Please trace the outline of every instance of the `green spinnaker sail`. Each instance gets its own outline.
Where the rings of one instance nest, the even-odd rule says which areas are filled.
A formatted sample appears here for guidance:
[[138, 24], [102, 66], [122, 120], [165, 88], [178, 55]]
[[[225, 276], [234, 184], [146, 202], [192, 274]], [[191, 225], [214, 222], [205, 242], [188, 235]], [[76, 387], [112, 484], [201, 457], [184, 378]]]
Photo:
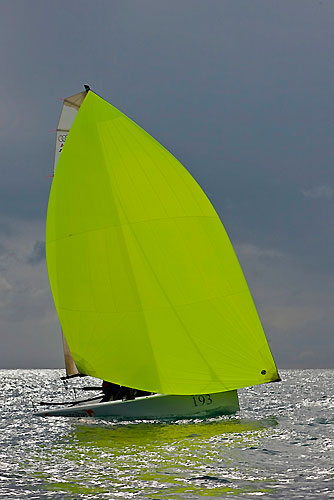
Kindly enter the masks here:
[[165, 148], [117, 109], [90, 91], [81, 106], [71, 128], [56, 169], [49, 200], [46, 233], [47, 266], [54, 300], [63, 331], [76, 364], [80, 372], [129, 387], [167, 394], [193, 394], [218, 392], [278, 380], [278, 374], [255, 307], [239, 264], [224, 228], [212, 205], [191, 175]]

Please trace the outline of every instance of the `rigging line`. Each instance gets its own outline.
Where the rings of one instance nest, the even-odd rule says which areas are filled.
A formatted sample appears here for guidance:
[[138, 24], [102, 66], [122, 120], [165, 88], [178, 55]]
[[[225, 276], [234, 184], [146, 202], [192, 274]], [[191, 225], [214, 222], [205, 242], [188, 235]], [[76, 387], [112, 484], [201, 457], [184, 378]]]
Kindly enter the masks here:
[[74, 406], [79, 404], [97, 400], [100, 399], [101, 399], [102, 395], [96, 397], [83, 400], [74, 401], [68, 402], [39, 402], [40, 405], [45, 406], [52, 406], [52, 405], [56, 406], [67, 405]]

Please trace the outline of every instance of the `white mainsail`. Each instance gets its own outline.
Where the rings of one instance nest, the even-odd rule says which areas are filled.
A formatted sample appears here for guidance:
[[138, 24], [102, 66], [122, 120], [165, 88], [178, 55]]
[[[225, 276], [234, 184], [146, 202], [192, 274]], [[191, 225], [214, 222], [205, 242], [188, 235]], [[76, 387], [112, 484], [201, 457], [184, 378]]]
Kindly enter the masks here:
[[55, 156], [54, 161], [54, 172], [57, 164], [65, 142], [69, 131], [76, 115], [83, 101], [88, 92], [84, 91], [79, 93], [75, 94], [64, 99], [62, 108], [56, 132]]
[[[63, 104], [56, 132], [55, 156], [54, 161], [54, 167], [53, 172], [55, 172], [56, 167], [70, 128], [83, 101], [87, 94], [87, 90], [68, 97], [63, 100]], [[70, 351], [66, 340], [63, 334], [62, 335], [64, 356], [66, 373], [67, 376], [75, 375], [79, 373]]]

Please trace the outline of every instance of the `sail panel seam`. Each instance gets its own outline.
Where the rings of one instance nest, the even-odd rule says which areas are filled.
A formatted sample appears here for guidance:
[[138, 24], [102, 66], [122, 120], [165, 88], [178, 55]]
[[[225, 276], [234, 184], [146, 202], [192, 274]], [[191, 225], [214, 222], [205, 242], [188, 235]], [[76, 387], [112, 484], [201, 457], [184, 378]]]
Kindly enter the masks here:
[[147, 219], [144, 220], [125, 223], [115, 224], [111, 224], [94, 229], [89, 229], [68, 235], [48, 241], [46, 241], [46, 244], [50, 244], [68, 238], [79, 236], [83, 234], [101, 231], [111, 228], [115, 227], [119, 227], [130, 226], [150, 222], [155, 222], [167, 220], [193, 219], [200, 219], [204, 218], [217, 220], [221, 223], [220, 219], [216, 216], [202, 216], [197, 215], [193, 216], [186, 216], [166, 217]]

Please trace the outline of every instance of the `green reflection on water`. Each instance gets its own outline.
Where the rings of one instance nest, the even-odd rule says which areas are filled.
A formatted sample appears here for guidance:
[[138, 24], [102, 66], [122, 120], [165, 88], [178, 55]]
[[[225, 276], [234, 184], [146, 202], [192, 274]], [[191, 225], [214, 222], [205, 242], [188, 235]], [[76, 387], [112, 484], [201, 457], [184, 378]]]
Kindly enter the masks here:
[[[245, 437], [245, 433], [250, 432], [256, 436], [256, 431], [260, 431], [276, 426], [277, 422], [274, 418], [270, 418], [258, 420], [234, 419], [230, 418], [225, 420], [201, 421], [197, 422], [155, 423], [113, 424], [106, 421], [102, 422], [90, 423], [88, 419], [83, 425], [77, 425], [72, 435], [76, 439], [83, 443], [93, 443], [98, 446], [107, 447], [111, 446], [145, 445], [159, 444], [171, 442], [179, 442], [185, 439], [199, 438], [208, 440], [208, 439], [227, 434], [240, 434], [241, 441]], [[71, 439], [71, 433], [68, 438]]]
[[231, 419], [214, 419], [210, 421], [166, 423], [120, 423], [83, 419], [79, 422], [70, 420], [71, 431], [62, 438], [61, 442], [46, 444], [39, 457], [40, 473], [34, 475], [42, 480], [38, 490], [65, 492], [66, 498], [129, 498], [136, 496], [140, 498], [179, 499], [185, 498], [189, 499], [203, 496], [218, 497], [251, 493], [265, 494], [271, 491], [263, 486], [268, 479], [254, 480], [254, 471], [250, 470], [248, 476], [239, 466], [245, 460], [244, 451], [259, 446], [263, 437], [269, 434], [277, 424], [276, 419], [249, 420]]
[[63, 493], [67, 493], [85, 495], [94, 495], [103, 493], [107, 493], [107, 489], [100, 487], [87, 486], [83, 486], [75, 482], [53, 482], [45, 485], [45, 490], [50, 491], [55, 491], [53, 492], [59, 491]]

